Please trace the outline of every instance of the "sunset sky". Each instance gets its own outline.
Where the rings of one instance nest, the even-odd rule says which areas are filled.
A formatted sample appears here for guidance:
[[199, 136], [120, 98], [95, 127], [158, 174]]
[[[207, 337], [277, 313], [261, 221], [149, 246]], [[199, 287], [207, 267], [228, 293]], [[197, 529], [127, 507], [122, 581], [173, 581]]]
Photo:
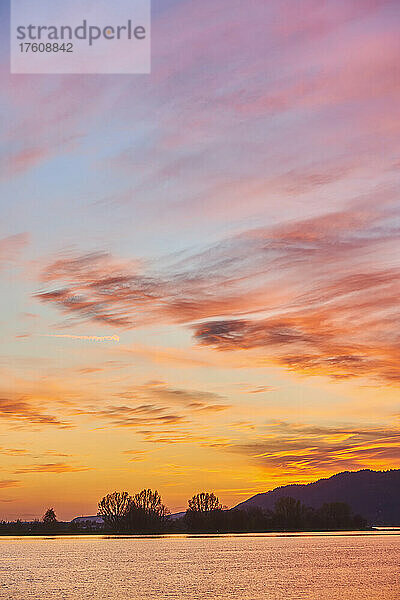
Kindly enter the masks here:
[[400, 3], [396, 0], [153, 0], [152, 75], [9, 75], [7, 3], [2, 1], [0, 214], [0, 519], [40, 517], [48, 506], [54, 506], [59, 519], [96, 513], [97, 502], [107, 491], [157, 488], [172, 511], [185, 510], [187, 498], [199, 491], [215, 491], [225, 505], [232, 506], [255, 493], [288, 483], [307, 482], [344, 470], [400, 468], [400, 204], [399, 197], [400, 141]]

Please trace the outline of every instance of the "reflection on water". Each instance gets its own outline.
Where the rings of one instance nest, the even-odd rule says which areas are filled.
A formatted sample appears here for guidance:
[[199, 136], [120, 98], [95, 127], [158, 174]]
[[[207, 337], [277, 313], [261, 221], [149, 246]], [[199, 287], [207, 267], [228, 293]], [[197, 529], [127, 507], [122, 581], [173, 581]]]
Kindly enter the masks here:
[[400, 596], [399, 562], [400, 558], [400, 534], [393, 532], [383, 533], [271, 535], [137, 537], [125, 538], [116, 537], [26, 538], [0, 538], [0, 598], [6, 600], [169, 600], [229, 600], [397, 600]]

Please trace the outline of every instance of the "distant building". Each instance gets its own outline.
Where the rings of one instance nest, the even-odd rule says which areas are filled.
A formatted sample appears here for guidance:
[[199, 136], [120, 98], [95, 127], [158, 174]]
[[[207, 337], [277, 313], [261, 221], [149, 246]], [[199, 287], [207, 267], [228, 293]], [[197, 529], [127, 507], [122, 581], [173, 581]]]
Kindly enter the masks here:
[[83, 516], [81, 517], [77, 517], [72, 520], [70, 524], [75, 524], [82, 528], [101, 529], [104, 525], [104, 521], [103, 517], [99, 516]]
[[169, 515], [169, 519], [173, 521], [177, 520], [184, 517], [186, 513], [186, 511], [182, 511], [184, 512], [180, 512], [172, 514]]

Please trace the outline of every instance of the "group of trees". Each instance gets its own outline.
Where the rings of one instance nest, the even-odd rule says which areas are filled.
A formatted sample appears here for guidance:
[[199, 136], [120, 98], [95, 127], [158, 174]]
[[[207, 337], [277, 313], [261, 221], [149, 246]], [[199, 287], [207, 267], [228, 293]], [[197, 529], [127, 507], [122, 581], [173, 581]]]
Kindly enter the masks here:
[[213, 510], [193, 514], [189, 508], [183, 518], [183, 522], [189, 531], [196, 532], [249, 532], [327, 530], [339, 530], [364, 529], [368, 526], [366, 520], [359, 516], [353, 514], [348, 504], [338, 502], [325, 504], [318, 509], [308, 507], [291, 497], [281, 497], [275, 504], [273, 510], [264, 510], [260, 508], [251, 508], [244, 510], [223, 510], [221, 506]]
[[131, 497], [127, 492], [116, 492], [109, 494], [102, 498], [98, 505], [98, 515], [102, 517], [104, 521], [105, 528], [117, 532], [159, 533], [165, 530], [169, 511], [163, 503], [159, 493], [150, 489], [145, 489]]
[[[368, 523], [358, 515], [354, 515], [347, 504], [338, 502], [324, 504], [318, 509], [308, 507], [291, 497], [281, 497], [275, 504], [273, 510], [263, 510], [259, 508], [251, 508], [243, 510], [224, 508], [215, 494], [211, 493], [196, 494], [189, 500], [186, 512], [180, 518], [172, 518], [159, 493], [150, 489], [145, 489], [132, 496], [127, 492], [114, 492], [103, 497], [98, 504], [98, 516], [102, 517], [104, 523], [103, 531], [117, 533], [153, 534], [166, 532], [175, 533], [225, 533], [285, 531], [336, 530], [366, 529]], [[59, 522], [53, 509], [49, 508], [40, 520], [29, 523], [18, 521], [12, 523], [0, 522], [0, 534], [29, 535], [47, 533], [87, 533], [91, 531], [87, 523], [83, 525]], [[98, 533], [98, 527], [92, 530]]]
[[55, 512], [53, 508], [49, 508], [45, 512], [41, 520], [37, 519], [32, 522], [24, 522], [18, 519], [17, 521], [12, 522], [0, 521], [0, 534], [29, 535], [52, 533], [68, 533], [68, 524], [58, 522]]
[[223, 512], [223, 508], [218, 498], [212, 493], [201, 493], [193, 496], [188, 502], [188, 508], [183, 519], [170, 519], [170, 512], [163, 503], [159, 492], [146, 489], [132, 496], [125, 492], [114, 492], [103, 497], [98, 504], [98, 515], [103, 518], [105, 529], [116, 532], [157, 533], [167, 531], [217, 531]]
[[199, 532], [206, 531], [218, 531], [221, 527], [222, 522], [224, 515], [224, 510], [219, 500], [219, 498], [212, 493], [201, 493], [192, 497], [188, 502], [188, 508], [183, 518], [176, 525], [186, 526], [189, 531]]
[[346, 503], [327, 503], [318, 509], [308, 507], [291, 497], [282, 497], [276, 502], [273, 510], [263, 510], [257, 507], [245, 510], [226, 510], [214, 493], [202, 493], [194, 495], [188, 502], [188, 508], [181, 518], [170, 518], [168, 510], [163, 503], [159, 493], [148, 489], [132, 497], [126, 492], [109, 494], [100, 501], [98, 514], [103, 517], [106, 530], [117, 532], [150, 533], [173, 532], [213, 533], [232, 532], [296, 531], [317, 530], [345, 530], [366, 528], [367, 524], [363, 518], [354, 514]]

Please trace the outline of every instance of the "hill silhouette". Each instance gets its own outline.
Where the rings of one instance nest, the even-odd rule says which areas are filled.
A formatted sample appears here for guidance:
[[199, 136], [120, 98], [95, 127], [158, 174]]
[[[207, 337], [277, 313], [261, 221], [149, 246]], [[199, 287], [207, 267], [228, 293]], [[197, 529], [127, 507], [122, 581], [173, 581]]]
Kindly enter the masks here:
[[354, 513], [362, 515], [371, 525], [384, 526], [400, 526], [400, 470], [376, 471], [367, 469], [354, 472], [346, 471], [325, 479], [321, 479], [311, 484], [296, 484], [279, 487], [265, 493], [258, 494], [236, 506], [237, 509], [246, 509], [257, 507], [264, 509], [273, 509], [275, 503], [280, 497], [290, 496], [313, 508], [318, 508], [328, 502], [345, 502], [350, 506]]

